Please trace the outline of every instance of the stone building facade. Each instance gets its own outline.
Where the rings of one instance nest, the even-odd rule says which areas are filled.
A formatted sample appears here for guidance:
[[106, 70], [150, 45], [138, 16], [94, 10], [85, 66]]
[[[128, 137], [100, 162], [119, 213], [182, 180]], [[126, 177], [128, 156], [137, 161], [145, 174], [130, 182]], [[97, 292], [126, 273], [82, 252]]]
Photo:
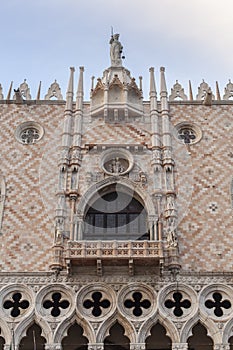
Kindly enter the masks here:
[[187, 96], [177, 80], [169, 94], [166, 86], [165, 69], [161, 67], [159, 89], [155, 81], [154, 68], [149, 69], [150, 85], [149, 101], [143, 99], [142, 78], [137, 82], [122, 64], [122, 48], [118, 34], [114, 34], [110, 41], [110, 53], [111, 65], [96, 82], [93, 77], [89, 103], [83, 100], [83, 82], [84, 68], [80, 66], [77, 89], [74, 89], [74, 68], [70, 69], [69, 81], [65, 100], [56, 81], [52, 84], [44, 98], [40, 97], [40, 86], [36, 99], [32, 99], [26, 80], [13, 92], [11, 86], [5, 98], [0, 85], [0, 155], [1, 159], [0, 176], [0, 345], [1, 349], [111, 350], [118, 349], [142, 350], [231, 349], [233, 342], [233, 267], [232, 244], [233, 176], [232, 172], [233, 152], [232, 142], [233, 130], [233, 84], [229, 81], [222, 97], [217, 84], [215, 96], [206, 82], [201, 83], [195, 97], [190, 84]]

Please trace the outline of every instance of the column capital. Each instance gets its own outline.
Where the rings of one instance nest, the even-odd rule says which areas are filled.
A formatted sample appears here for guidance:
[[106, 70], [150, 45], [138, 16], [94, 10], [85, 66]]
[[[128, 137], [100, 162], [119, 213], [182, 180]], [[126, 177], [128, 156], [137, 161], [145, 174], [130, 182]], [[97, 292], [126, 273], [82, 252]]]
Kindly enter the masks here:
[[172, 343], [172, 350], [187, 350], [188, 348], [188, 343]]
[[130, 343], [130, 350], [145, 350], [146, 346], [146, 344], [144, 343]]
[[88, 343], [88, 350], [104, 350], [104, 343]]
[[46, 342], [45, 346], [45, 350], [62, 350], [62, 344], [60, 343], [47, 344]]
[[230, 344], [228, 343], [224, 343], [226, 344], [214, 344], [214, 350], [230, 350]]

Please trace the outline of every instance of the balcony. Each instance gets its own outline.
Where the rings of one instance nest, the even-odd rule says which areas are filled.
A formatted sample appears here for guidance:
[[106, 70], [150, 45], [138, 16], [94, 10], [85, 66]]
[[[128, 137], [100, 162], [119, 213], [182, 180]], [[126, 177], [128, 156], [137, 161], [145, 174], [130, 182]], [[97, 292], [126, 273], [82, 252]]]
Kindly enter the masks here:
[[132, 275], [134, 270], [134, 265], [145, 266], [152, 265], [157, 266], [161, 257], [161, 246], [159, 241], [112, 241], [68, 241], [64, 253], [67, 269], [72, 268], [72, 266], [90, 266], [92, 265], [97, 267], [97, 274], [102, 275], [102, 266], [120, 265], [118, 266], [128, 265], [130, 275]]

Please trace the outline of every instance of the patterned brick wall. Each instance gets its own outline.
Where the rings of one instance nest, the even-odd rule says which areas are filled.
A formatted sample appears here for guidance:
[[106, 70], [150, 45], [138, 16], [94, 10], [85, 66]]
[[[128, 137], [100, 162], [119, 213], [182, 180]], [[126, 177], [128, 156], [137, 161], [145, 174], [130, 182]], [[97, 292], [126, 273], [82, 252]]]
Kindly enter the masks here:
[[[7, 104], [0, 105], [0, 120], [1, 124], [0, 131], [1, 148], [0, 149], [1, 163], [0, 170], [5, 179], [6, 185], [6, 196], [3, 221], [0, 249], [0, 269], [3, 271], [23, 271], [48, 270], [49, 261], [51, 256], [51, 246], [53, 242], [54, 224], [51, 216], [44, 204], [40, 191], [46, 182], [45, 176], [50, 176], [54, 171], [54, 162], [47, 158], [47, 171], [40, 173], [41, 162], [46, 145], [53, 136], [55, 131], [62, 120], [64, 105], [50, 103], [42, 104], [31, 104], [27, 105]], [[25, 145], [18, 142], [15, 138], [14, 133], [18, 125], [26, 121], [34, 121], [39, 123], [44, 129], [44, 136], [38, 143], [30, 145]]]
[[173, 104], [170, 109], [171, 121], [174, 125], [180, 122], [186, 121], [196, 123], [202, 130], [202, 139], [198, 143], [191, 145], [188, 151], [190, 156], [186, 163], [190, 173], [185, 178], [184, 183], [192, 188], [192, 193], [186, 213], [178, 228], [180, 247], [181, 261], [183, 269], [188, 269], [198, 271], [231, 271], [233, 266], [232, 246], [233, 242], [233, 220], [230, 193], [230, 186], [233, 174], [233, 148], [232, 144], [233, 130], [232, 114], [233, 112], [233, 104], [223, 105], [218, 104], [208, 107], [201, 105], [187, 105]]
[[[1, 173], [6, 181], [6, 196], [0, 250], [0, 267], [2, 271], [43, 271], [48, 270], [53, 242], [54, 226], [55, 195], [58, 177], [57, 166], [57, 147], [60, 141], [61, 125], [63, 119], [64, 103], [51, 103], [27, 104], [0, 104]], [[215, 104], [209, 107], [200, 104], [174, 103], [170, 104], [171, 123], [175, 125], [184, 121], [193, 122], [201, 128], [203, 134], [201, 141], [188, 147], [173, 139], [176, 164], [176, 184], [178, 192], [178, 234], [182, 268], [186, 270], [203, 271], [231, 271], [233, 266], [231, 247], [233, 243], [232, 230], [233, 224], [230, 191], [233, 156], [232, 140], [233, 126], [232, 120], [233, 104]], [[85, 108], [82, 147], [82, 165], [79, 178], [79, 189], [82, 197], [91, 185], [103, 179], [104, 175], [100, 167], [101, 152], [95, 146], [127, 145], [131, 147], [140, 145], [141, 149], [133, 148], [132, 152], [135, 160], [135, 167], [128, 177], [151, 196], [153, 189], [153, 173], [151, 167], [150, 135], [151, 129], [148, 120], [148, 103], [145, 107], [145, 118], [141, 121], [136, 121], [130, 125], [122, 125], [105, 124], [99, 119], [91, 120], [88, 114], [88, 104]], [[15, 130], [20, 123], [32, 120], [38, 122], [43, 126], [45, 133], [43, 137], [37, 144], [29, 145], [20, 144], [14, 137]], [[142, 186], [137, 180], [138, 170], [144, 171], [147, 177], [146, 185]]]

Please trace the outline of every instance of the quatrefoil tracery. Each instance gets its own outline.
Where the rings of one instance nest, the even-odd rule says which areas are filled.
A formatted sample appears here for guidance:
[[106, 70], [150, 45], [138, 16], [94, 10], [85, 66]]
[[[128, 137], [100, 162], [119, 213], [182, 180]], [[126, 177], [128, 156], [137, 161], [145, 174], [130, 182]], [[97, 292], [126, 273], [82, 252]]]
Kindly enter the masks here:
[[173, 300], [170, 299], [166, 300], [164, 304], [165, 306], [166, 307], [170, 309], [174, 308], [173, 312], [175, 316], [180, 317], [183, 315], [183, 311], [182, 308], [187, 309], [191, 307], [191, 302], [187, 299], [182, 300], [183, 298], [183, 297], [182, 293], [178, 292], [174, 292], [176, 293], [173, 293]]
[[223, 312], [224, 313], [222, 309], [228, 309], [231, 307], [231, 303], [228, 299], [222, 300], [223, 298], [221, 294], [217, 292], [214, 292], [212, 296], [214, 300], [215, 301], [208, 299], [207, 301], [206, 299], [205, 306], [209, 309], [210, 309], [214, 308], [214, 312], [215, 316], [219, 317], [223, 316]]
[[132, 295], [132, 299], [134, 300], [129, 299], [125, 300], [124, 305], [125, 307], [130, 309], [133, 308], [133, 312], [134, 316], [138, 317], [142, 315], [143, 311], [142, 309], [149, 309], [151, 305], [151, 302], [147, 299], [141, 299], [143, 298], [142, 293], [138, 292], [134, 292]]
[[97, 291], [97, 292], [92, 293], [92, 300], [90, 299], [86, 299], [83, 303], [84, 308], [88, 309], [92, 308], [92, 315], [96, 317], [97, 317], [101, 316], [102, 312], [102, 308], [106, 309], [110, 307], [110, 301], [107, 299], [102, 299], [103, 296], [102, 293]]
[[3, 305], [4, 308], [7, 309], [12, 309], [10, 313], [12, 317], [16, 317], [20, 315], [21, 312], [20, 309], [24, 310], [28, 308], [29, 307], [29, 303], [28, 300], [21, 300], [22, 298], [22, 294], [18, 292], [16, 293], [14, 293], [12, 297], [12, 300], [6, 300]]
[[61, 293], [57, 292], [56, 292], [52, 294], [52, 301], [50, 300], [45, 300], [43, 304], [43, 307], [46, 309], [52, 309], [51, 311], [51, 315], [54, 317], [56, 317], [60, 315], [61, 311], [60, 309], [66, 309], [68, 308], [70, 304], [68, 300], [62, 300], [61, 301], [62, 297]]

